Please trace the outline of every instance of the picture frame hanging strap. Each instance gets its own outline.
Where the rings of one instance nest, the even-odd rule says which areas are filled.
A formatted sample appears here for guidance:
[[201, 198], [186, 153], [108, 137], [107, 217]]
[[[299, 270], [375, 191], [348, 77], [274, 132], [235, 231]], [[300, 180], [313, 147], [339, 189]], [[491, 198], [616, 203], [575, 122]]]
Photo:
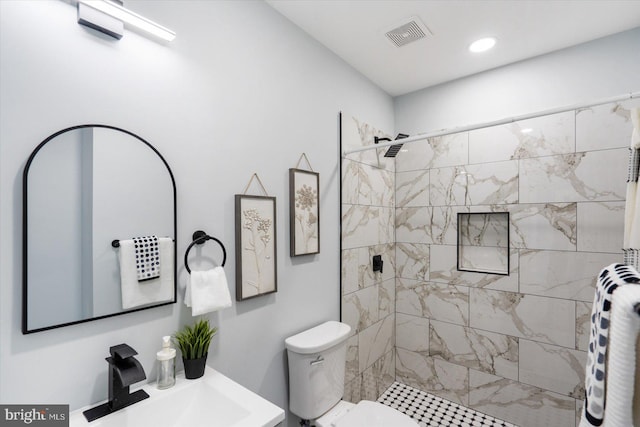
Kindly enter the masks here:
[[310, 171], [315, 172], [312, 167], [308, 158], [306, 155], [307, 154], [303, 152], [298, 161], [296, 165], [296, 169], [300, 169], [299, 167], [302, 160], [304, 158], [306, 161]]
[[256, 172], [251, 177], [250, 181], [249, 182], [245, 188], [243, 192], [244, 195], [246, 195], [249, 188], [255, 177], [256, 180], [257, 179], [259, 185], [263, 192], [265, 196], [269, 196], [268, 192], [267, 192], [265, 187]]

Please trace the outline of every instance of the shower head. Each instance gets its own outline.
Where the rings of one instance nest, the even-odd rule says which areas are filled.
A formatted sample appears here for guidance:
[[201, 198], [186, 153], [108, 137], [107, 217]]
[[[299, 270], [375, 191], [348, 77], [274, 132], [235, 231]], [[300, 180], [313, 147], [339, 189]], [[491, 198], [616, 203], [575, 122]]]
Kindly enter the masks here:
[[[399, 152], [403, 144], [396, 144], [391, 146], [390, 146], [386, 153], [385, 152], [384, 157], [388, 157], [395, 158]], [[392, 140], [388, 138], [384, 138], [374, 137], [374, 143], [377, 144], [381, 141], [390, 141]], [[402, 139], [409, 137], [409, 135], [401, 133], [400, 133], [396, 136], [395, 140]]]

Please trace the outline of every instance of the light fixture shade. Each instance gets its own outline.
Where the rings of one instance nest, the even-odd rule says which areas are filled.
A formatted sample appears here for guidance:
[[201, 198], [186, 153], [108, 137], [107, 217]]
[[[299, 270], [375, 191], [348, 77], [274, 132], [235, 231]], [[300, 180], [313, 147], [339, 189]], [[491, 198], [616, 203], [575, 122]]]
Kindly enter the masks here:
[[108, 0], [79, 0], [79, 6], [84, 5], [104, 13], [125, 23], [129, 24], [160, 38], [167, 41], [175, 39], [176, 33], [164, 27], [125, 8], [120, 5]]
[[78, 18], [78, 23], [117, 39], [122, 39], [124, 32], [124, 25], [122, 21], [93, 8], [81, 2], [79, 2], [77, 6]]

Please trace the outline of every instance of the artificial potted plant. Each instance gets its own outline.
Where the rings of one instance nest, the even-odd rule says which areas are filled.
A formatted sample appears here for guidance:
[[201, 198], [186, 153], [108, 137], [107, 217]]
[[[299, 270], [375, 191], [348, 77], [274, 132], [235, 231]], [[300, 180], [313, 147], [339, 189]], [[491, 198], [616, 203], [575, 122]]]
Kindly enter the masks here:
[[203, 376], [209, 347], [213, 337], [217, 331], [217, 327], [211, 327], [208, 320], [201, 319], [192, 326], [186, 324], [180, 331], [175, 333], [174, 340], [181, 352], [185, 371], [185, 377], [188, 379], [195, 379]]

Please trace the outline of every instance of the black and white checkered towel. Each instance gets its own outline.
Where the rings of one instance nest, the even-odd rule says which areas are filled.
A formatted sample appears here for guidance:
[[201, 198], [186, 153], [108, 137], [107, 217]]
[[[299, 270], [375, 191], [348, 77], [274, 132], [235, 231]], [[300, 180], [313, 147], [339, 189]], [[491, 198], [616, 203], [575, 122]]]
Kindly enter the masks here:
[[153, 236], [137, 237], [133, 238], [135, 249], [136, 266], [138, 282], [154, 279], [160, 277], [160, 258], [158, 240], [157, 236]]
[[605, 366], [609, 336], [609, 331], [611, 311], [611, 304], [614, 290], [620, 286], [630, 283], [640, 283], [640, 277], [634, 268], [621, 264], [612, 264], [602, 270], [597, 280], [595, 296], [592, 308], [590, 338], [587, 361], [585, 384], [586, 394], [584, 408], [579, 427], [599, 426], [603, 425], [605, 410], [605, 383], [606, 375]]

